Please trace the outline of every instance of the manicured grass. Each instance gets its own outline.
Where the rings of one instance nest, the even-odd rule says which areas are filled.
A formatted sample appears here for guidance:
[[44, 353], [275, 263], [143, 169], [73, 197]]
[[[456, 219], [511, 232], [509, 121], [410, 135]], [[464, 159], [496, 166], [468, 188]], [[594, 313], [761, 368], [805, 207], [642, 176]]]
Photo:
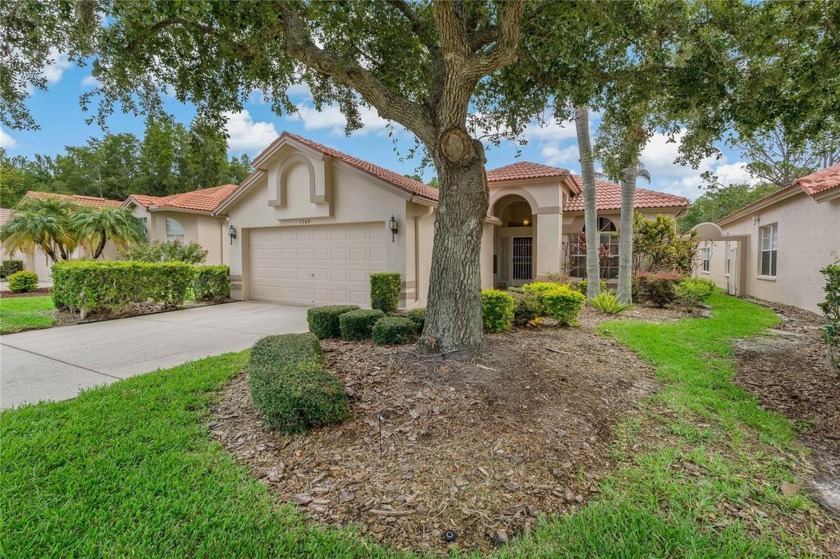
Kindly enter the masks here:
[[[87, 392], [72, 401], [28, 406], [0, 414], [0, 491], [4, 557], [391, 557], [398, 554], [361, 538], [351, 528], [339, 530], [306, 523], [293, 508], [279, 505], [269, 491], [209, 438], [206, 424], [214, 393], [246, 364], [248, 353], [223, 355], [134, 378]], [[758, 508], [771, 519], [814, 506], [803, 497], [783, 498], [776, 489], [781, 481], [791, 479], [790, 465], [778, 450], [791, 450], [793, 430], [783, 418], [760, 410], [753, 399], [730, 383], [733, 372], [730, 350], [732, 339], [757, 333], [777, 320], [769, 311], [739, 300], [716, 295], [712, 301], [715, 317], [657, 325], [629, 322], [610, 323], [602, 329], [650, 360], [667, 386], [644, 410], [621, 424], [614, 452], [622, 464], [618, 472], [604, 481], [598, 498], [575, 514], [545, 521], [529, 535], [517, 539], [496, 554], [500, 557], [769, 557], [793, 555], [801, 539], [783, 532], [762, 516], [751, 525], [722, 513], [719, 505], [727, 501], [749, 513]], [[654, 423], [662, 438], [642, 439], [645, 424]], [[628, 452], [632, 444], [639, 444], [643, 451]], [[697, 464], [697, 470], [686, 470], [684, 463]]]
[[51, 296], [34, 296], [32, 297], [10, 297], [0, 298], [0, 334], [7, 334], [32, 329], [49, 328], [55, 323], [54, 319], [45, 312], [55, 309]]

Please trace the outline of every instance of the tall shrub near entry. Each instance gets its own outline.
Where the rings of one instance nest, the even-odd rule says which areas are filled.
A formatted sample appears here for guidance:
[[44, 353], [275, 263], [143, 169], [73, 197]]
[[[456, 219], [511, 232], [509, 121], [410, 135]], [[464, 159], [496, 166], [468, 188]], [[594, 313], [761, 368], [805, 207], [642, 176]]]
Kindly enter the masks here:
[[489, 289], [482, 292], [482, 312], [484, 327], [488, 332], [506, 332], [511, 329], [514, 315], [515, 300], [512, 295], [504, 291], [492, 289]]
[[317, 338], [312, 334], [289, 334], [263, 338], [257, 342], [251, 350], [249, 368], [249, 383], [254, 404], [268, 426], [286, 434], [296, 433], [315, 427], [343, 421], [348, 416], [348, 404], [345, 391], [335, 378], [323, 366], [321, 349]]
[[92, 310], [116, 310], [134, 303], [152, 301], [173, 309], [183, 304], [195, 274], [193, 266], [183, 263], [151, 263], [116, 261], [57, 262], [52, 268], [53, 298], [56, 307], [79, 312], [83, 318]]
[[823, 327], [823, 337], [828, 347], [830, 357], [835, 367], [840, 368], [840, 262], [827, 266], [820, 271], [825, 276], [826, 282], [825, 288], [826, 298], [824, 302], [818, 304], [829, 323]]
[[391, 313], [396, 312], [399, 306], [399, 298], [401, 289], [402, 279], [400, 273], [382, 272], [370, 273], [370, 284], [371, 306], [374, 309], [380, 310], [386, 313]]

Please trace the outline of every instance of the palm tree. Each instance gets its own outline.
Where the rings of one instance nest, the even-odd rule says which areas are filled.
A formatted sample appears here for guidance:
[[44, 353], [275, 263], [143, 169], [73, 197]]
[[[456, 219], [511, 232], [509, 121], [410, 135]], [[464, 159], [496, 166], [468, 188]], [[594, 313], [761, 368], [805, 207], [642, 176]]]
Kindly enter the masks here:
[[142, 241], [145, 237], [145, 230], [140, 220], [134, 216], [129, 208], [103, 208], [85, 207], [78, 210], [70, 219], [72, 229], [81, 241], [92, 253], [93, 260], [99, 258], [109, 240], [119, 245]]
[[42, 199], [26, 197], [18, 204], [11, 218], [0, 232], [0, 240], [9, 252], [20, 251], [31, 255], [38, 248], [53, 261], [68, 260], [78, 243], [78, 238], [70, 224], [70, 217], [76, 207], [65, 201], [52, 198]]
[[634, 202], [637, 179], [640, 176], [650, 181], [650, 173], [639, 163], [635, 166], [628, 166], [623, 171], [623, 180], [621, 180], [621, 202], [619, 248], [619, 266], [618, 283], [616, 297], [621, 304], [632, 304], [633, 258], [633, 238]]
[[586, 238], [586, 251], [587, 299], [597, 297], [600, 293], [600, 266], [598, 253], [599, 243], [599, 234], [597, 223], [596, 191], [594, 162], [590, 138], [589, 125], [589, 109], [586, 105], [575, 108], [576, 129], [580, 155], [581, 171], [583, 185], [585, 234]]

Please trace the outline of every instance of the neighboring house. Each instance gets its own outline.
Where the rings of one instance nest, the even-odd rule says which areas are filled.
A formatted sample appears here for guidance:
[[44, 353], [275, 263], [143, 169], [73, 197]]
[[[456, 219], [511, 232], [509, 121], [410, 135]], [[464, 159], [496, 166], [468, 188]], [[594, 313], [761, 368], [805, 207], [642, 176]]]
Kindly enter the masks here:
[[133, 209], [133, 214], [143, 222], [147, 232], [147, 241], [170, 241], [177, 240], [183, 243], [195, 242], [202, 245], [208, 252], [206, 265], [228, 264], [231, 241], [228, 235], [227, 217], [214, 215], [214, 211], [235, 191], [237, 185], [223, 185], [216, 187], [161, 197], [133, 194], [122, 204]]
[[840, 165], [835, 165], [796, 180], [792, 184], [713, 223], [702, 223], [695, 226], [700, 242], [697, 276], [711, 279], [730, 294], [751, 297], [795, 306], [814, 312], [820, 312], [817, 304], [823, 301], [825, 280], [819, 270], [840, 257]]
[[[427, 185], [301, 137], [285, 132], [253, 161], [255, 171], [212, 213], [227, 217], [236, 237], [230, 249], [232, 296], [239, 299], [252, 299], [307, 305], [347, 303], [369, 305], [369, 272], [398, 271], [403, 277], [401, 307], [424, 306], [427, 294], [438, 192]], [[522, 162], [487, 172], [491, 200], [482, 240], [481, 265], [483, 287], [518, 285], [545, 273], [562, 271], [569, 261], [579, 270], [581, 258], [567, 249], [567, 239], [577, 241], [584, 224], [580, 177], [558, 168]], [[603, 240], [613, 246], [620, 208], [620, 186], [599, 180], [597, 200]], [[637, 208], [649, 215], [663, 213], [676, 217], [688, 207], [686, 198], [637, 189]]]
[[[25, 270], [32, 271], [38, 274], [40, 280], [48, 282], [51, 277], [51, 267], [53, 263], [48, 256], [39, 250], [35, 250], [33, 254], [7, 253], [4, 248], [0, 253], [0, 260], [15, 259], [23, 261]], [[123, 202], [99, 197], [76, 195], [72, 195], [44, 192], [30, 191], [24, 196], [37, 199], [56, 199], [63, 200], [79, 206], [85, 206], [101, 208], [110, 208], [119, 207]], [[108, 241], [100, 258], [105, 259], [113, 259], [116, 254], [113, 244]], [[2, 228], [11, 217], [14, 210], [6, 209], [0, 209], [0, 228]], [[74, 259], [91, 257], [80, 247], [72, 254]]]

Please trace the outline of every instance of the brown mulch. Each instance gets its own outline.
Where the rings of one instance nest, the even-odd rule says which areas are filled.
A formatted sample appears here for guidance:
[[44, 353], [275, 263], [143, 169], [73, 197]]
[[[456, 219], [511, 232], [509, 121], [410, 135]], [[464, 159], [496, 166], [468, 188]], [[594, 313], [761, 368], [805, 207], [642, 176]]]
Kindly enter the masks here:
[[38, 288], [33, 291], [20, 293], [16, 293], [6, 290], [0, 290], [0, 298], [29, 297], [51, 295], [51, 288]]
[[769, 336], [740, 341], [735, 348], [738, 373], [735, 382], [757, 397], [764, 407], [778, 412], [801, 425], [801, 439], [812, 451], [811, 461], [817, 470], [810, 482], [819, 502], [828, 510], [840, 516], [840, 373], [830, 365], [826, 347], [821, 339], [819, 329], [825, 322], [820, 316], [798, 308], [762, 301], [755, 301], [774, 310], [782, 319], [782, 324], [768, 332]]
[[[524, 330], [490, 336], [485, 350], [468, 358], [446, 359], [415, 354], [412, 347], [324, 340], [325, 363], [349, 392], [353, 416], [343, 424], [320, 429], [306, 435], [287, 437], [266, 430], [251, 402], [246, 373], [225, 387], [209, 425], [213, 436], [283, 500], [299, 504], [312, 520], [330, 524], [356, 523], [362, 532], [399, 549], [445, 551], [450, 544], [444, 541], [446, 531], [454, 531], [460, 549], [489, 550], [534, 525], [537, 515], [570, 513], [597, 492], [598, 481], [615, 467], [609, 451], [615, 421], [632, 413], [637, 402], [658, 388], [652, 369], [624, 347], [591, 331], [605, 316], [587, 308], [580, 328]], [[619, 317], [671, 321], [684, 315], [677, 311], [637, 307]]]
[[230, 298], [219, 301], [188, 301], [185, 305], [175, 308], [168, 307], [162, 304], [149, 302], [145, 303], [135, 303], [129, 306], [116, 310], [92, 312], [86, 316], [85, 320], [81, 320], [78, 314], [63, 310], [54, 310], [49, 312], [55, 318], [55, 326], [67, 326], [146, 315], [189, 309], [233, 302]]

